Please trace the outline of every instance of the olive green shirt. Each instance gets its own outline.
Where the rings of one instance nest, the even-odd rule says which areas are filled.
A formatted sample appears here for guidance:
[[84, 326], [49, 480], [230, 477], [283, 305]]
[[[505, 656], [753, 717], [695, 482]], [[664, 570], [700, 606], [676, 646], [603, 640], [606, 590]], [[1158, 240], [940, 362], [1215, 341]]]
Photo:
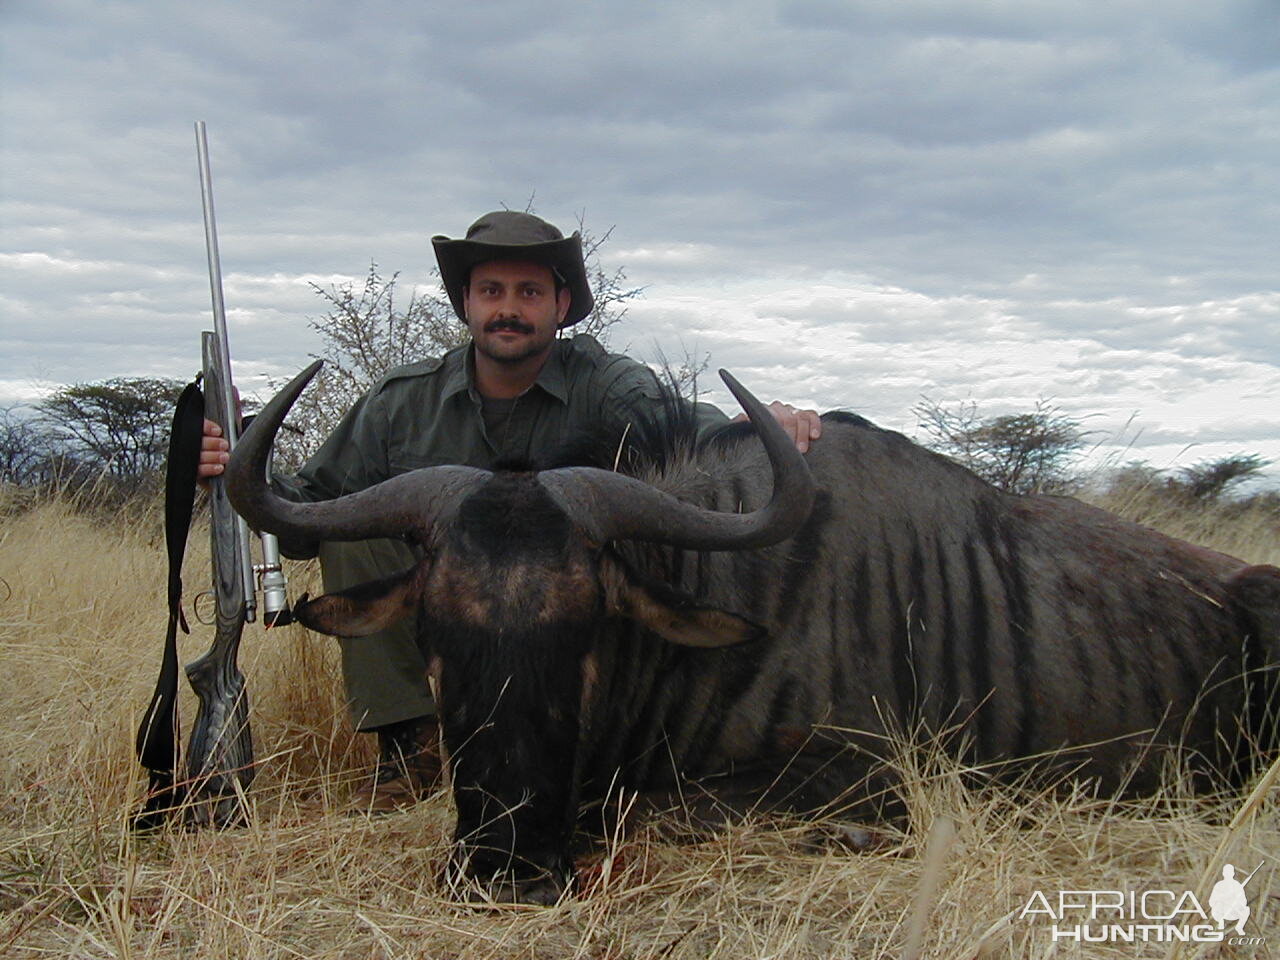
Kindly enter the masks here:
[[[473, 351], [470, 343], [439, 357], [400, 367], [384, 375], [350, 410], [293, 482], [281, 483], [289, 495], [304, 500], [322, 500], [365, 489], [391, 477], [422, 467], [452, 464], [489, 468], [501, 460], [533, 461], [595, 425], [617, 428], [620, 436], [630, 410], [660, 411], [663, 393], [651, 369], [622, 355], [608, 353], [591, 335], [556, 339], [550, 356], [530, 389], [511, 402], [484, 401], [475, 388]], [[700, 433], [728, 421], [724, 414], [709, 404], [696, 405]]]

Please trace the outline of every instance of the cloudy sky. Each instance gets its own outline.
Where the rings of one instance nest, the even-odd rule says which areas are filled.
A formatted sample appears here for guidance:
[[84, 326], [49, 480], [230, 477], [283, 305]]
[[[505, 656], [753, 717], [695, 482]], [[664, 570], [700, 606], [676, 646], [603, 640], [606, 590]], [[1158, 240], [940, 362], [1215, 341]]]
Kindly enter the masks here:
[[918, 399], [973, 400], [988, 414], [1025, 410], [1046, 397], [1099, 433], [1100, 451], [1169, 468], [1244, 450], [1280, 459], [1280, 8], [1276, 0], [720, 0], [716, 2], [439, 2], [3, 0], [0, 12], [0, 405], [30, 401], [57, 384], [136, 374], [187, 378], [199, 364], [198, 332], [211, 324], [192, 121], [207, 120], [233, 350], [243, 391], [297, 370], [316, 345], [305, 321], [324, 310], [309, 286], [361, 279], [371, 259], [409, 284], [432, 284], [431, 234], [460, 235], [480, 212], [528, 202], [556, 223], [614, 230], [605, 257], [646, 290], [611, 343], [643, 358], [707, 353], [763, 396], [852, 410], [911, 433]]

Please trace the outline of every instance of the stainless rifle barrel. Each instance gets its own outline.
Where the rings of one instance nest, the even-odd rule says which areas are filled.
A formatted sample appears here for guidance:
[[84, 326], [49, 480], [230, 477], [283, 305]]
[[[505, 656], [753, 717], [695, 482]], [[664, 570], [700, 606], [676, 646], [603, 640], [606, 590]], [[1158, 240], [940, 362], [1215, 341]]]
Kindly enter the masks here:
[[[223, 295], [222, 280], [205, 121], [197, 121], [195, 125], [204, 222], [216, 343], [222, 380], [222, 394], [226, 399], [228, 409], [223, 428], [229, 443], [234, 449], [239, 433], [237, 405], [232, 385], [230, 353]], [[245, 586], [246, 620], [255, 620], [256, 601], [255, 580], [249, 543], [249, 530], [243, 518], [239, 518], [241, 551], [240, 566]]]

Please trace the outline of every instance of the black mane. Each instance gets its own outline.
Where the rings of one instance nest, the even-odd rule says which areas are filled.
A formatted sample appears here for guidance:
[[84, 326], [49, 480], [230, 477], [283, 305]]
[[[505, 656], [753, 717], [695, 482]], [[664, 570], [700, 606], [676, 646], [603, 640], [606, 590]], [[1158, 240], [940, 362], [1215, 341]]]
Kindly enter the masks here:
[[[626, 475], [648, 477], [665, 473], [676, 463], [686, 461], [698, 452], [724, 449], [755, 433], [755, 426], [746, 420], [728, 422], [699, 435], [696, 384], [688, 395], [671, 386], [669, 370], [658, 403], [633, 407], [611, 417], [600, 415], [578, 433], [532, 461], [502, 461], [494, 469], [540, 470], [571, 466], [587, 466], [617, 471]], [[876, 431], [883, 430], [859, 415], [839, 410], [822, 414], [823, 421], [848, 423]]]
[[658, 401], [633, 406], [613, 416], [600, 415], [579, 432], [555, 448], [536, 458], [532, 469], [546, 469], [569, 466], [588, 466], [620, 472], [632, 476], [664, 471], [674, 462], [686, 458], [700, 446], [712, 442], [727, 426], [699, 439], [695, 400], [682, 394], [668, 385], [663, 385]]

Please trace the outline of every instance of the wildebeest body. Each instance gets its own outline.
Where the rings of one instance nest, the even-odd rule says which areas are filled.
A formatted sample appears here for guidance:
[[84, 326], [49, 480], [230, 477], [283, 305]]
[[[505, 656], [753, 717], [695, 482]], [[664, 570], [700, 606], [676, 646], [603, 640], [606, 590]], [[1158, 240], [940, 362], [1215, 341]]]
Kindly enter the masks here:
[[[603, 689], [589, 731], [598, 743], [590, 769], [605, 784], [620, 765], [638, 788], [671, 784], [673, 770], [694, 778], [752, 766], [774, 775], [790, 764], [777, 794], [794, 787], [799, 804], [833, 798], [865, 774], [866, 757], [838, 749], [847, 741], [871, 748], [890, 720], [899, 731], [946, 732], [974, 761], [985, 762], [1092, 744], [1060, 758], [1110, 790], [1136, 772], [1136, 788], [1152, 786], [1162, 758], [1157, 752], [1133, 770], [1149, 743], [1182, 744], [1201, 753], [1200, 768], [1225, 772], [1239, 738], [1234, 722], [1245, 700], [1243, 615], [1225, 582], [1244, 562], [1175, 540], [1071, 499], [1004, 495], [965, 470], [859, 418], [836, 414], [825, 417], [823, 438], [806, 456], [818, 490], [814, 509], [795, 537], [762, 551], [698, 553], [634, 544], [620, 547], [638, 567], [654, 569], [708, 605], [732, 610], [765, 627], [769, 641], [710, 651], [657, 643], [642, 629], [619, 627], [599, 653]], [[679, 498], [724, 511], [760, 508], [771, 492], [763, 451], [747, 436], [654, 480]]]
[[[1091, 778], [1102, 790], [1151, 787], [1160, 776], [1166, 746], [1181, 746], [1204, 782], [1223, 786], [1244, 754], [1272, 746], [1259, 716], [1275, 703], [1280, 572], [1177, 541], [1066, 498], [1007, 496], [945, 459], [854, 416], [830, 413], [804, 464], [754, 400], [740, 395], [761, 435], [743, 424], [689, 455], [667, 450], [666, 467], [637, 483], [600, 471], [443, 468], [410, 474], [331, 504], [287, 505], [262, 490], [262, 440], [249, 432], [242, 444], [254, 451], [230, 466], [232, 498], [252, 522], [285, 535], [341, 539], [404, 534], [419, 546], [424, 559], [400, 577], [296, 606], [297, 617], [315, 629], [354, 637], [416, 609], [439, 706], [458, 814], [459, 867], [503, 897], [553, 900], [570, 874], [569, 841], [581, 804], [619, 785], [641, 790], [682, 789], [690, 799], [811, 810], [837, 804], [861, 813], [860, 800], [878, 795], [889, 735], [934, 736], [975, 763], [989, 764], [1069, 750], [1043, 762]], [[260, 414], [254, 429], [275, 429], [303, 377]]]

